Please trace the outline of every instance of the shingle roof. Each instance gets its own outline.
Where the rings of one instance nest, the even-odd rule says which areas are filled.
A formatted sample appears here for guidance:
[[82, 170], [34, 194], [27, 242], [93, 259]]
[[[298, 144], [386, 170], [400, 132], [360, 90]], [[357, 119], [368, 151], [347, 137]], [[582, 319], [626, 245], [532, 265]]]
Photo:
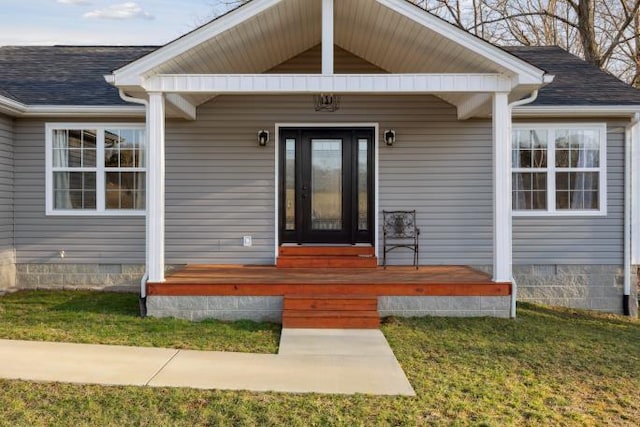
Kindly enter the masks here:
[[559, 105], [582, 105], [591, 106], [614, 105], [640, 105], [640, 90], [634, 88], [608, 73], [558, 47], [519, 47], [504, 47], [505, 50], [522, 59], [555, 76], [553, 83], [540, 90], [538, 98], [532, 105], [538, 106]]
[[120, 99], [117, 90], [104, 81], [104, 75], [156, 49], [156, 47], [142, 46], [133, 47], [89, 46], [0, 46], [0, 90], [12, 95], [8, 97], [28, 105], [119, 105], [126, 104]]
[[[117, 90], [107, 83], [102, 76], [158, 48], [153, 46], [0, 46], [0, 95], [30, 105], [125, 105], [118, 95]], [[541, 90], [535, 105], [640, 105], [640, 91], [631, 87], [611, 75], [557, 47], [504, 47], [505, 50], [556, 76], [554, 82]]]

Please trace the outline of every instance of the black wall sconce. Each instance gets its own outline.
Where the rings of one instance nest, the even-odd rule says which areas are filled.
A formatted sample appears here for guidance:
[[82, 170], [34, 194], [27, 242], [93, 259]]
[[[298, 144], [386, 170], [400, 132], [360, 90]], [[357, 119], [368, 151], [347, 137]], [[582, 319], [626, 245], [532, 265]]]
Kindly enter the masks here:
[[263, 147], [266, 146], [269, 141], [269, 131], [265, 130], [259, 130], [257, 136], [258, 134], [258, 142], [259, 146]]
[[396, 132], [393, 130], [386, 130], [384, 133], [384, 140], [386, 144], [386, 145], [391, 146], [395, 143], [396, 137]]

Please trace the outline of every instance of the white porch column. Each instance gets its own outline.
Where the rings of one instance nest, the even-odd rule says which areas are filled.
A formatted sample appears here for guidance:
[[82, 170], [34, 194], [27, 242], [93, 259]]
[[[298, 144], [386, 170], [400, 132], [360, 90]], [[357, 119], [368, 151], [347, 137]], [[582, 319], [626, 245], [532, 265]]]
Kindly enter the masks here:
[[323, 0], [322, 5], [322, 75], [330, 75], [334, 74], [334, 0]]
[[494, 235], [493, 242], [494, 246], [493, 261], [493, 281], [498, 282], [512, 282], [512, 214], [511, 197], [512, 187], [511, 164], [511, 113], [508, 98], [508, 93], [502, 92], [496, 92], [493, 96], [493, 159], [494, 205], [493, 228]]
[[165, 179], [165, 98], [163, 93], [157, 92], [149, 92], [149, 111], [147, 119], [149, 145], [148, 150], [148, 163], [147, 168], [148, 174], [146, 230], [147, 249], [147, 266], [149, 282], [164, 282], [164, 257]]

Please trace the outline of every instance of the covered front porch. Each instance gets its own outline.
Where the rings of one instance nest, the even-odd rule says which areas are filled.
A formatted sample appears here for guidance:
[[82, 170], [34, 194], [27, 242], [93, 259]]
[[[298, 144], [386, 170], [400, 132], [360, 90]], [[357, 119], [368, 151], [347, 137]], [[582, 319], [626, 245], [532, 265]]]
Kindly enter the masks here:
[[487, 316], [508, 317], [510, 310], [511, 282], [498, 283], [493, 281], [490, 275], [468, 266], [423, 266], [418, 269], [408, 266], [397, 266], [369, 268], [280, 268], [273, 266], [241, 265], [188, 265], [167, 275], [163, 283], [147, 283], [147, 293], [150, 297], [151, 309], [166, 316], [187, 317], [194, 320], [210, 317], [229, 320], [243, 318], [281, 322], [286, 327], [313, 327], [374, 328], [379, 326], [380, 317], [395, 315], [404, 316], [440, 315], [445, 316]]
[[[512, 275], [511, 200], [511, 107], [551, 80], [541, 70], [400, 0], [315, 0], [307, 2], [288, 0], [255, 0], [107, 76], [113, 85], [147, 105], [148, 148], [146, 242], [147, 286], [142, 289], [143, 298], [148, 293], [153, 311], [191, 318], [219, 317], [280, 319], [288, 296], [362, 296], [370, 305], [372, 297], [380, 315], [407, 315], [456, 311], [471, 315], [509, 313]], [[279, 270], [272, 266], [248, 267], [243, 264], [276, 263], [284, 244], [370, 244], [375, 257], [380, 255], [380, 217], [383, 209], [409, 209], [422, 208], [418, 220], [427, 226], [426, 265], [417, 271], [399, 268], [339, 269]], [[342, 156], [342, 169], [324, 180], [344, 191], [341, 200], [344, 223], [328, 221], [328, 226], [344, 233], [336, 239], [314, 227], [308, 194], [321, 175], [313, 175], [314, 143]], [[492, 276], [463, 266], [445, 267], [432, 264], [483, 264]], [[191, 264], [165, 278], [165, 264]], [[382, 137], [390, 130], [397, 131], [397, 144]], [[497, 310], [493, 305], [482, 298], [500, 298]], [[240, 265], [215, 267], [228, 259]], [[318, 104], [317, 100], [337, 100], [341, 103]], [[368, 197], [366, 204], [355, 194], [360, 191]], [[289, 207], [288, 194], [297, 202]], [[365, 191], [357, 184], [368, 181]]]

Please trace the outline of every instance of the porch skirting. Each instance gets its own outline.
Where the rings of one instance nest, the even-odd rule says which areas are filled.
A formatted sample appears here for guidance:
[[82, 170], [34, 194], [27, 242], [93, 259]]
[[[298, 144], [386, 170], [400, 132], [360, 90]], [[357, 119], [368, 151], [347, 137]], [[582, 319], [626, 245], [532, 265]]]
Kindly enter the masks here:
[[[518, 287], [518, 301], [532, 302], [544, 304], [617, 313], [622, 314], [623, 276], [622, 266], [610, 265], [514, 265], [514, 274]], [[138, 292], [144, 266], [128, 264], [105, 264], [13, 263], [13, 254], [0, 254], [0, 288], [16, 287], [20, 289], [94, 289]], [[236, 297], [214, 296], [203, 302], [196, 297], [172, 297], [150, 296], [148, 300], [149, 315], [170, 316], [198, 319], [213, 317], [228, 320], [241, 318], [259, 320], [279, 321], [282, 309], [282, 297]], [[381, 316], [419, 316], [423, 315], [462, 316], [500, 316], [500, 311], [508, 312], [507, 303], [502, 307], [500, 297], [415, 297], [379, 297], [379, 311]], [[631, 301], [636, 301], [638, 296], [637, 275], [635, 266], [632, 270]], [[189, 301], [195, 304], [193, 309], [177, 309], [185, 304], [177, 301]], [[475, 269], [490, 272], [491, 267], [475, 265]]]
[[[228, 321], [244, 319], [258, 321], [282, 322], [283, 297], [272, 296], [156, 296], [148, 295], [147, 300], [147, 315], [155, 317], [174, 317], [196, 321], [206, 319], [215, 319]], [[381, 317], [393, 316], [402, 317], [440, 316], [457, 317], [473, 317], [486, 316], [508, 318], [510, 314], [510, 296], [459, 297], [437, 296], [383, 296], [378, 298], [378, 310]]]

